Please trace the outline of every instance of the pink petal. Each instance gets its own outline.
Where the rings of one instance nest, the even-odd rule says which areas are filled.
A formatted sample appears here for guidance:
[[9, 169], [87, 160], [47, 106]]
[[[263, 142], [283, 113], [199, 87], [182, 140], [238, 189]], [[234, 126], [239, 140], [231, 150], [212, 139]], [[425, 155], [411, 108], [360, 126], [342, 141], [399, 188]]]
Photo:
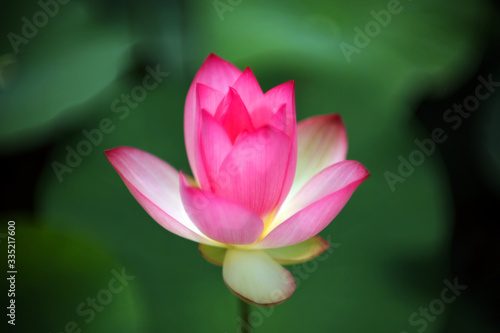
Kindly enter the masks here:
[[[290, 124], [289, 121], [289, 115], [286, 114], [286, 110], [289, 109], [287, 105], [283, 104], [274, 115], [270, 121], [270, 125], [288, 134], [292, 140], [292, 147], [290, 151], [289, 159], [282, 194], [277, 206], [278, 211], [282, 204], [285, 200], [292, 186], [294, 179], [297, 160], [297, 138], [295, 133], [296, 127], [296, 123]], [[292, 132], [288, 131], [291, 129]]]
[[254, 75], [251, 69], [248, 66], [237, 80], [232, 86], [238, 93], [249, 111], [251, 112], [256, 104], [262, 99], [264, 95], [257, 80]]
[[259, 216], [238, 204], [219, 197], [211, 193], [189, 185], [187, 181], [181, 173], [180, 191], [183, 204], [186, 211], [190, 218], [205, 235], [219, 242], [229, 244], [252, 244], [259, 238], [263, 230], [263, 222]]
[[248, 109], [252, 120], [252, 122], [255, 128], [258, 128], [269, 125], [270, 122], [278, 108], [270, 108], [268, 107], [261, 102], [257, 104]]
[[274, 110], [278, 106], [285, 104], [286, 108], [284, 112], [284, 119], [286, 126], [285, 133], [291, 137], [295, 135], [297, 123], [296, 125], [295, 98], [294, 91], [294, 81], [289, 81], [273, 88], [267, 92], [264, 96], [263, 103], [266, 107], [266, 108]]
[[[224, 96], [222, 93], [203, 84], [197, 82], [196, 86], [197, 106], [196, 116], [199, 121], [197, 122], [198, 130], [195, 135], [199, 143], [202, 139], [200, 131], [205, 130], [201, 124], [202, 118], [201, 114], [203, 109], [211, 115], [215, 113], [218, 105]], [[212, 171], [207, 169], [206, 171], [202, 154], [202, 150], [203, 142], [201, 141], [201, 147], [199, 144], [193, 154], [195, 165], [191, 164], [197, 182], [204, 188], [209, 185], [209, 175], [206, 173]], [[218, 170], [219, 165], [213, 170]], [[209, 137], [209, 139], [214, 139], [216, 138]]]
[[198, 71], [190, 87], [186, 98], [184, 120], [184, 128], [186, 148], [191, 167], [196, 179], [198, 179], [196, 163], [201, 163], [196, 161], [195, 153], [199, 148], [199, 128], [200, 116], [198, 112], [197, 103], [196, 84], [201, 83], [225, 94], [230, 86], [237, 80], [241, 73], [239, 69], [230, 63], [211, 53], [205, 60], [201, 67]]
[[232, 143], [225, 130], [207, 111], [202, 110], [202, 122], [200, 140], [202, 162], [199, 166], [200, 184], [201, 188], [205, 190], [211, 190], [213, 186], [213, 182], [218, 173], [220, 167], [223, 161], [232, 149]]
[[125, 147], [120, 147], [105, 151], [107, 158], [119, 174], [127, 187], [139, 203], [153, 219], [166, 229], [182, 237], [198, 242], [208, 244], [214, 244], [214, 242], [206, 238], [191, 221], [183, 208], [179, 190], [179, 173], [168, 164], [160, 159], [148, 153], [135, 148]]
[[355, 161], [344, 161], [332, 165], [315, 176], [290, 200], [285, 203], [269, 227], [270, 232], [257, 244], [256, 248], [273, 248], [296, 244], [314, 236], [326, 227], [336, 216], [345, 205], [356, 188], [369, 176], [369, 172], [359, 163]]
[[287, 104], [283, 104], [278, 107], [276, 112], [273, 115], [270, 120], [268, 124], [281, 131], [286, 133], [287, 127], [287, 114], [286, 116]]
[[215, 115], [217, 108], [223, 99], [225, 95], [221, 92], [206, 85], [199, 83], [196, 84], [197, 108], [197, 113], [200, 110], [207, 110], [211, 115]]
[[299, 122], [297, 130], [298, 144], [298, 153], [296, 173], [293, 185], [290, 194], [292, 196], [300, 190], [312, 177], [325, 168], [338, 162], [345, 160], [347, 152], [347, 137], [345, 128], [341, 117], [337, 114], [312, 117]]
[[263, 127], [253, 132], [242, 135], [236, 140], [232, 150], [222, 164], [213, 191], [220, 196], [238, 203], [248, 208], [257, 214], [263, 216], [273, 210], [281, 196], [289, 166], [290, 151], [292, 142], [284, 133], [271, 127]]
[[[289, 81], [270, 90], [266, 93], [260, 105], [252, 114], [252, 120], [255, 127], [258, 127], [267, 124], [281, 130], [288, 135], [292, 141], [292, 145], [287, 166], [287, 173], [285, 177], [281, 198], [279, 200], [277, 206], [278, 209], [284, 201], [293, 183], [297, 159], [297, 140], [294, 93], [294, 81]], [[274, 108], [275, 112], [269, 112]]]
[[233, 143], [241, 132], [248, 131], [253, 131], [254, 129], [250, 116], [243, 102], [238, 93], [234, 88], [230, 88], [229, 92], [219, 106], [215, 116], [225, 129], [231, 141]]

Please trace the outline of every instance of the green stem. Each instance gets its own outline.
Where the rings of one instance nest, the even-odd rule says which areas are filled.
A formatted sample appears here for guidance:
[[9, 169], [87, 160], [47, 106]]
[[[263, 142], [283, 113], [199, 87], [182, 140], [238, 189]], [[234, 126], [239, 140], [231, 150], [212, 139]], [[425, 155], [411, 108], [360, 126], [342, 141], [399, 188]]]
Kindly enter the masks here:
[[250, 311], [250, 304], [238, 298], [239, 302], [240, 314], [241, 321], [240, 324], [242, 329], [241, 330], [242, 333], [250, 333], [254, 332], [249, 319]]

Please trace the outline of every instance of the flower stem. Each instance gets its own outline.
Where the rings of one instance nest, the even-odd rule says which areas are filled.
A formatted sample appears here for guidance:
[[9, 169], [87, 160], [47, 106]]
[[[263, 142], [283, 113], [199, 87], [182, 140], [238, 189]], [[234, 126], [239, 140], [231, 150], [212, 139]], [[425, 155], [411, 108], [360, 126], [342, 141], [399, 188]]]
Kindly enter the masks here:
[[254, 332], [249, 319], [250, 311], [250, 304], [238, 298], [239, 302], [240, 313], [241, 323], [240, 322], [241, 328], [241, 332], [246, 333], [250, 333]]

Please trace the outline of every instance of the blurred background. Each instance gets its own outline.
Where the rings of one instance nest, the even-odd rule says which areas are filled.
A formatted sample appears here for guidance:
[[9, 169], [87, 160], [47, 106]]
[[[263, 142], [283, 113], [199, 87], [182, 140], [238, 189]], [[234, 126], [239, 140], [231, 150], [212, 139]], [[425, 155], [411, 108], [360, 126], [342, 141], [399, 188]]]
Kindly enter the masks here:
[[[498, 211], [500, 192], [500, 16], [498, 2], [477, 0], [289, 1], [237, 0], [203, 1], [35, 0], [22, 2], [5, 0], [0, 11], [0, 166], [3, 175], [0, 190], [0, 233], [2, 294], [7, 294], [7, 221], [16, 221], [16, 330], [27, 332], [241, 332], [237, 302], [222, 280], [221, 269], [204, 261], [195, 244], [165, 231], [138, 205], [105, 158], [103, 150], [119, 146], [133, 146], [155, 154], [182, 171], [190, 173], [183, 140], [183, 109], [188, 87], [205, 57], [212, 51], [243, 69], [250, 65], [264, 91], [288, 80], [295, 80], [298, 120], [318, 114], [341, 113], [349, 135], [349, 159], [361, 161], [373, 174], [354, 194], [345, 208], [321, 234], [335, 245], [325, 260], [291, 268], [299, 286], [290, 300], [274, 308], [253, 309], [251, 320], [257, 332], [500, 332], [498, 321], [500, 238]], [[448, 303], [442, 297], [446, 282], [468, 286]], [[143, 79], [154, 72], [156, 87], [145, 89]], [[2, 326], [8, 320], [2, 310]]]

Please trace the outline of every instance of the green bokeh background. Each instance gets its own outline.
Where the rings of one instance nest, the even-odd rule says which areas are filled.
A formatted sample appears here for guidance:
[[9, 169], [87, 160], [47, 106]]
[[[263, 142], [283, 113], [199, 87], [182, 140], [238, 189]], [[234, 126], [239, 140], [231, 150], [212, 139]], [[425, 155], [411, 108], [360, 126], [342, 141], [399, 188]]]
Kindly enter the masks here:
[[[183, 141], [183, 107], [188, 87], [205, 57], [212, 51], [243, 69], [250, 65], [264, 91], [286, 81], [295, 80], [297, 119], [334, 112], [342, 114], [349, 136], [349, 159], [361, 161], [373, 174], [356, 192], [338, 217], [320, 234], [336, 245], [326, 260], [294, 268], [298, 287], [291, 299], [275, 308], [253, 310], [254, 332], [418, 332], [409, 322], [409, 316], [439, 297], [445, 281], [454, 279], [452, 243], [455, 217], [452, 181], [439, 152], [425, 158], [424, 163], [392, 191], [383, 173], [397, 173], [400, 154], [406, 159], [417, 147], [413, 141], [431, 137], [414, 112], [424, 99], [445, 99], [473, 78], [497, 34], [498, 7], [487, 1], [400, 1], [402, 10], [348, 61], [340, 48], [342, 42], [354, 45], [355, 27], [363, 28], [374, 19], [370, 12], [387, 9], [388, 1], [166, 1], [71, 1], [63, 5], [16, 53], [9, 39], [9, 33], [22, 34], [23, 16], [31, 20], [42, 7], [34, 1], [20, 3], [8, 0], [0, 16], [0, 106], [0, 145], [5, 181], [2, 187], [1, 233], [6, 233], [8, 220], [17, 222], [17, 327], [19, 332], [62, 332], [71, 320], [84, 332], [238, 332], [237, 300], [223, 283], [221, 269], [206, 262], [198, 253], [197, 244], [169, 233], [153, 221], [134, 200], [104, 156], [103, 150], [119, 146], [132, 146], [151, 152], [183, 172], [190, 172]], [[424, 332], [498, 332], [488, 313], [485, 296], [465, 292], [429, 325]], [[477, 163], [497, 196], [499, 187], [498, 123], [498, 95], [493, 94], [484, 113], [473, 113]], [[89, 324], [76, 310], [80, 303], [106, 289], [115, 269], [135, 277]], [[103, 118], [111, 119], [113, 130], [59, 180], [53, 169], [53, 162], [66, 163], [67, 148], [74, 149], [86, 138], [82, 131], [98, 129]], [[112, 109], [112, 103], [141, 83], [149, 66], [170, 74], [122, 119]], [[440, 119], [450, 104], [438, 109], [438, 124], [449, 135], [460, 135]], [[0, 238], [2, 251], [6, 251], [6, 238]]]

